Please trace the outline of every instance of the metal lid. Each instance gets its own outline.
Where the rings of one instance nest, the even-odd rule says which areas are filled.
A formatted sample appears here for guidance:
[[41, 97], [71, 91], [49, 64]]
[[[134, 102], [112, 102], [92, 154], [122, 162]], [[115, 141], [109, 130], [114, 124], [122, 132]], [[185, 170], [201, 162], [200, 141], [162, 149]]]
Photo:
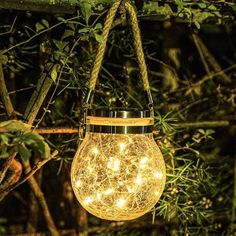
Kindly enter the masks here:
[[93, 109], [89, 109], [87, 113], [86, 122], [86, 131], [89, 132], [101, 133], [122, 134], [138, 134], [151, 133], [153, 129], [153, 124], [154, 120], [149, 110], [142, 110], [134, 108], [114, 108], [104, 107], [106, 108]]
[[146, 118], [151, 117], [151, 114], [149, 110], [142, 110], [135, 108], [117, 108], [103, 107], [105, 108], [92, 109], [88, 109], [87, 114], [89, 116], [103, 117], [118, 118]]

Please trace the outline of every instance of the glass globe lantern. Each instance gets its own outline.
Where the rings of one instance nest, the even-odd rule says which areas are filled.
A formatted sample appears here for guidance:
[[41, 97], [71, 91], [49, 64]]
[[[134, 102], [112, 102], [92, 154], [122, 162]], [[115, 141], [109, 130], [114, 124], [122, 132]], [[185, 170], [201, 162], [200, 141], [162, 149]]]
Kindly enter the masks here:
[[120, 221], [131, 220], [142, 216], [153, 208], [159, 199], [164, 189], [166, 176], [165, 163], [162, 155], [155, 141], [154, 141], [152, 132], [154, 119], [151, 115], [149, 110], [144, 110], [130, 109], [126, 110], [114, 109], [99, 109], [95, 110], [89, 110], [86, 119], [86, 133], [83, 141], [76, 153], [72, 164], [71, 175], [72, 186], [76, 197], [82, 206], [90, 213], [102, 219]]

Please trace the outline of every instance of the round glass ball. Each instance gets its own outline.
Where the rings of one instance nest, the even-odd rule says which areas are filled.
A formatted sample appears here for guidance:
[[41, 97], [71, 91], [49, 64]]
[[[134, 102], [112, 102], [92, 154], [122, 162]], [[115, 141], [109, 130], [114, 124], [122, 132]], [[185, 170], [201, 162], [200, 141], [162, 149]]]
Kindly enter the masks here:
[[76, 197], [82, 206], [90, 213], [102, 219], [120, 221], [131, 220], [140, 217], [152, 209], [159, 199], [164, 189], [166, 177], [165, 163], [162, 155], [151, 133], [147, 134], [116, 134], [92, 133], [86, 133], [85, 138], [79, 148], [72, 163], [71, 176], [72, 186]]

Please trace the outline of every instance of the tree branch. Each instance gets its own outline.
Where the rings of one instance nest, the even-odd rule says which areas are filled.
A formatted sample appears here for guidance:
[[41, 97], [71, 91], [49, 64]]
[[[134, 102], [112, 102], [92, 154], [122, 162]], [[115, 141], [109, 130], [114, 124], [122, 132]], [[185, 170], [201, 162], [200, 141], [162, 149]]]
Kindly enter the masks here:
[[199, 38], [196, 33], [192, 33], [192, 36], [193, 40], [198, 52], [203, 65], [206, 71], [208, 76], [212, 73], [211, 72], [208, 65], [202, 49], [200, 45]]
[[[36, 180], [32, 175], [29, 179], [28, 177], [28, 182], [36, 197], [42, 209], [47, 225], [50, 232], [52, 236], [60, 236], [59, 232], [58, 232], [53, 220], [50, 212], [48, 207], [43, 193], [39, 185]], [[24, 162], [25, 169], [27, 170], [31, 169], [28, 164]]]
[[2, 69], [2, 65], [0, 62], [0, 96], [5, 107], [8, 118], [10, 119], [15, 117], [14, 109], [10, 98], [8, 92], [4, 78], [3, 67]]
[[[80, 1], [70, 0], [7, 0], [0, 0], [0, 8], [7, 9], [30, 11], [36, 11], [50, 13], [74, 14], [80, 5]], [[193, 3], [187, 2], [186, 6], [190, 9], [194, 7], [193, 17], [198, 17], [202, 20], [201, 12], [206, 19], [204, 21], [214, 22], [218, 24], [222, 24], [232, 22], [235, 18], [235, 13], [233, 9], [233, 3], [227, 3], [223, 1], [208, 0], [210, 6], [215, 6], [211, 8], [206, 7], [205, 9], [201, 8], [198, 4], [193, 1], [191, 2]], [[178, 6], [174, 0], [165, 1], [165, 4], [163, 4], [163, 0], [154, 0], [149, 2], [157, 8], [149, 12], [150, 8], [148, 4], [144, 5], [142, 12], [144, 12], [139, 17], [139, 19], [148, 21], [146, 20], [154, 21], [152, 20], [161, 21], [166, 20], [173, 17], [176, 21], [188, 23], [192, 21], [192, 18], [182, 17], [177, 13], [171, 10], [171, 7], [175, 6], [176, 7]], [[100, 4], [108, 5], [106, 0], [101, 0], [97, 2]], [[111, 5], [115, 0], [110, 0]], [[219, 12], [219, 15], [215, 14], [215, 12]], [[162, 5], [157, 4], [160, 2]], [[206, 12], [207, 14], [208, 17], [206, 17]]]
[[[230, 82], [231, 80], [225, 73], [215, 58], [211, 53], [202, 40], [198, 34], [194, 33], [193, 32], [192, 36], [195, 44], [198, 50], [200, 57], [208, 75], [208, 77], [215, 73], [222, 72], [218, 75], [223, 79], [224, 82]], [[213, 70], [212, 72], [209, 67], [210, 65]]]
[[181, 123], [175, 124], [175, 127], [180, 128], [213, 128], [222, 127], [226, 127], [230, 125], [230, 122], [228, 121], [221, 120], [219, 121], [203, 121], [195, 122]]
[[[198, 127], [207, 128], [222, 127], [226, 127], [230, 125], [232, 123], [228, 120], [220, 120], [216, 121], [204, 121], [181, 123], [176, 123], [174, 124], [176, 128], [200, 128]], [[35, 132], [39, 134], [63, 134], [74, 134], [78, 133], [83, 132], [83, 129], [75, 128], [57, 127], [59, 128], [42, 128], [34, 129], [33, 132]], [[0, 128], [0, 133], [2, 133], [9, 132], [6, 129], [2, 128]]]
[[55, 158], [55, 156], [59, 153], [57, 152], [59, 151], [55, 150], [50, 157], [42, 161], [39, 161], [31, 170], [31, 171], [26, 174], [21, 180], [7, 188], [0, 190], [0, 199], [2, 199], [12, 191], [24, 183], [31, 177], [43, 166], [49, 161]]

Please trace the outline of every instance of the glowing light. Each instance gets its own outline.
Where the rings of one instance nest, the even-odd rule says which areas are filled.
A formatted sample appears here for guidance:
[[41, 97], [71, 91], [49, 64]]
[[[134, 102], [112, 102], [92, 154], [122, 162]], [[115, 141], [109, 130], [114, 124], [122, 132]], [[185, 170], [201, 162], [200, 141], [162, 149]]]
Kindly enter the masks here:
[[138, 175], [137, 176], [135, 180], [135, 182], [137, 185], [141, 185], [143, 181], [142, 182], [142, 178], [140, 174]]
[[94, 199], [93, 198], [92, 196], [89, 196], [85, 198], [84, 201], [84, 202], [86, 205], [92, 203]]
[[97, 155], [99, 152], [98, 148], [97, 147], [93, 147], [92, 150], [93, 154]]
[[148, 158], [149, 157], [145, 156], [140, 160], [140, 168], [144, 168], [148, 160]]
[[158, 171], [157, 171], [155, 172], [154, 173], [154, 177], [157, 179], [162, 179], [163, 175], [164, 174]]
[[120, 160], [113, 157], [110, 157], [107, 165], [108, 168], [114, 171], [119, 171], [120, 165]]
[[[151, 210], [155, 205], [159, 199], [164, 189], [165, 181], [165, 164], [161, 153], [153, 138], [152, 134], [118, 134], [92, 133], [87, 133], [83, 142], [73, 161], [71, 173], [72, 185], [73, 189], [78, 200], [85, 209], [92, 214], [103, 219], [112, 220], [131, 220], [139, 217]], [[96, 154], [96, 159], [93, 158]]]
[[108, 195], [114, 192], [114, 189], [110, 188], [109, 188], [103, 192], [105, 195]]
[[127, 186], [128, 191], [129, 193], [133, 193], [134, 192], [134, 188], [129, 186]]
[[124, 143], [120, 143], [119, 145], [121, 153], [122, 152], [123, 152], [125, 148], [125, 144]]
[[75, 182], [75, 185], [78, 189], [81, 185], [81, 182], [82, 181], [78, 180]]
[[97, 195], [97, 200], [101, 201], [101, 198], [102, 194], [98, 192], [96, 195]]
[[126, 200], [121, 198], [116, 201], [116, 205], [121, 208], [122, 207], [126, 204]]

